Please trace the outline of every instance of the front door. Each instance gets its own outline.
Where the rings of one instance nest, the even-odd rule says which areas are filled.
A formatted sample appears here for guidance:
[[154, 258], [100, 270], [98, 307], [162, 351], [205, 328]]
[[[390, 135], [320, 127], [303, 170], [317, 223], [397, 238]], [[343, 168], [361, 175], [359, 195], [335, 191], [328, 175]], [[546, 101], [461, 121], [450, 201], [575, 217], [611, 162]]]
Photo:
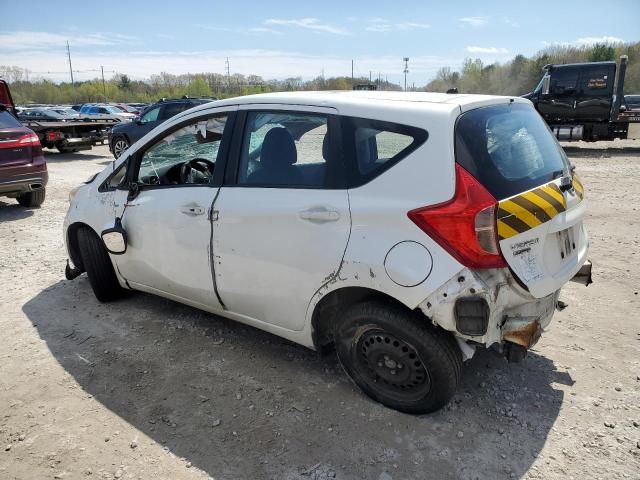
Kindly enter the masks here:
[[[220, 309], [220, 304], [216, 296], [212, 268], [210, 211], [218, 189], [216, 169], [226, 145], [225, 128], [229, 123], [229, 111], [183, 123], [161, 134], [148, 145], [134, 155], [132, 174], [140, 187], [139, 195], [127, 205], [121, 220], [129, 238], [126, 254], [114, 257], [119, 271], [134, 288], [187, 301], [209, 309]], [[125, 205], [127, 192], [120, 190], [116, 196], [116, 205]]]
[[215, 214], [213, 247], [218, 292], [227, 309], [234, 313], [291, 330], [302, 330], [309, 303], [316, 291], [337, 276], [350, 233], [350, 216], [347, 190], [335, 188], [341, 175], [339, 145], [328, 138], [338, 139], [334, 109], [309, 108], [292, 111], [270, 109], [248, 111], [234, 178], [231, 184], [223, 186], [214, 205]]
[[541, 92], [538, 102], [538, 110], [545, 120], [550, 124], [568, 122], [574, 119], [579, 69], [572, 67], [560, 67], [551, 71], [550, 86], [548, 94]]

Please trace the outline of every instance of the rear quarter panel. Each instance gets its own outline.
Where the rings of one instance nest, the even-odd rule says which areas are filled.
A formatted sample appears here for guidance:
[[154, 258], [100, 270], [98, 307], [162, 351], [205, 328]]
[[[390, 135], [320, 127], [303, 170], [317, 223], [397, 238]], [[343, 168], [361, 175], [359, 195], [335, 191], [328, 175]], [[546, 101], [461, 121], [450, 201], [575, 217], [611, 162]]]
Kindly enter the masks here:
[[[315, 306], [323, 296], [337, 289], [354, 286], [365, 287], [386, 293], [412, 309], [464, 267], [433, 241], [406, 216], [410, 210], [447, 201], [453, 197], [455, 188], [453, 127], [460, 108], [447, 105], [430, 104], [427, 108], [418, 102], [412, 103], [383, 102], [377, 101], [374, 108], [340, 109], [340, 114], [376, 119], [418, 127], [426, 130], [429, 136], [426, 142], [410, 155], [365, 185], [349, 190], [349, 197], [352, 223], [351, 232], [343, 263], [334, 277], [318, 291], [312, 300], [308, 312], [309, 320]], [[413, 287], [403, 287], [392, 281], [385, 269], [385, 257], [392, 247], [404, 241], [415, 241], [426, 247], [431, 256], [432, 266], [430, 273], [422, 283]], [[415, 260], [424, 262], [423, 258]]]

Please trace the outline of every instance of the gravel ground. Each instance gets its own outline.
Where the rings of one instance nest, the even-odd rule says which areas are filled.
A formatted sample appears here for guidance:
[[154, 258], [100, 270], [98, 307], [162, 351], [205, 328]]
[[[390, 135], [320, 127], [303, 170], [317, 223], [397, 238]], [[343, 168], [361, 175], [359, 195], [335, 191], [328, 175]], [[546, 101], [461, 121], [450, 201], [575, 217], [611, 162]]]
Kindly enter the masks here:
[[595, 285], [588, 287], [570, 283], [561, 296], [570, 307], [557, 314], [549, 330], [522, 364], [512, 365], [489, 352], [481, 351], [465, 366], [460, 390], [447, 408], [428, 416], [408, 416], [368, 401], [346, 378], [333, 355], [324, 357], [268, 334], [161, 298], [138, 293], [111, 305], [96, 302], [85, 275], [69, 283], [63, 276], [65, 253], [60, 232], [69, 190], [111, 161], [106, 146], [74, 154], [47, 153], [50, 172], [49, 196], [41, 209], [27, 211], [8, 198], [0, 200], [0, 438], [0, 479], [65, 479], [88, 478], [156, 479], [424, 479], [592, 479], [640, 478], [640, 216], [640, 142], [618, 142], [570, 145], [566, 148], [585, 185], [590, 206], [587, 224], [591, 235]]

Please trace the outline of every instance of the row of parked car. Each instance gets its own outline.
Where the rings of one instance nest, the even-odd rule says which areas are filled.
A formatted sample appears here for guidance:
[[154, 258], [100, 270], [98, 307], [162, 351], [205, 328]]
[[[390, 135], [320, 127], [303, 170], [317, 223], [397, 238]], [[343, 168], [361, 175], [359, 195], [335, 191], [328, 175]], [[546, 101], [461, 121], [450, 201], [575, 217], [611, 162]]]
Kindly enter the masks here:
[[148, 105], [144, 104], [113, 104], [87, 103], [86, 104], [68, 105], [43, 105], [18, 107], [18, 116], [21, 121], [55, 121], [62, 122], [99, 120], [130, 121], [141, 114]]
[[18, 108], [18, 119], [24, 122], [35, 121], [43, 122], [52, 121], [62, 122], [104, 120], [112, 120], [116, 123], [108, 133], [109, 147], [115, 158], [119, 157], [128, 147], [158, 125], [179, 113], [195, 106], [215, 100], [215, 97], [201, 97], [195, 98], [186, 96], [178, 99], [168, 99], [164, 98], [153, 104], [134, 103], [124, 104], [98, 104], [90, 103], [79, 105], [43, 105]]

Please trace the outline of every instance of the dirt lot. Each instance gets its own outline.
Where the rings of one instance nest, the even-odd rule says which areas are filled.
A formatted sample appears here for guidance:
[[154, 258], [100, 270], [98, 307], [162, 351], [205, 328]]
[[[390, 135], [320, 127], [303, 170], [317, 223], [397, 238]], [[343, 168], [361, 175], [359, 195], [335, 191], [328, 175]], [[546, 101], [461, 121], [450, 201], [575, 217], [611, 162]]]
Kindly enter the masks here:
[[557, 314], [549, 330], [523, 364], [512, 365], [488, 352], [480, 351], [464, 368], [461, 389], [445, 410], [425, 417], [404, 415], [375, 404], [359, 392], [342, 373], [333, 355], [325, 358], [266, 333], [159, 298], [137, 293], [110, 306], [96, 302], [85, 275], [69, 283], [63, 276], [65, 254], [60, 231], [70, 189], [111, 161], [105, 146], [74, 155], [49, 152], [50, 186], [44, 208], [26, 211], [10, 200], [0, 201], [0, 429], [0, 479], [95, 478], [150, 479], [412, 479], [592, 479], [640, 478], [640, 142], [572, 144], [567, 150], [586, 187], [595, 284], [587, 288], [573, 283], [564, 289], [562, 298], [570, 307]]

